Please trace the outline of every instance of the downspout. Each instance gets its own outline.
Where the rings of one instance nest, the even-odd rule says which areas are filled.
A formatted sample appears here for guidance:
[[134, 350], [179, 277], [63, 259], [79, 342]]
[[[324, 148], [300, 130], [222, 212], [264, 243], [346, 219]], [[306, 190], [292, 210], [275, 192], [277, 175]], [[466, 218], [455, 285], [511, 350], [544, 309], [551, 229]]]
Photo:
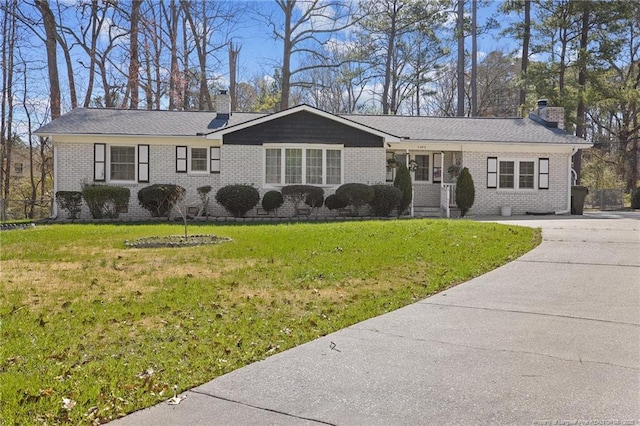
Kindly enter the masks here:
[[57, 168], [58, 160], [58, 152], [56, 144], [52, 142], [53, 150], [53, 195], [52, 204], [51, 215], [50, 219], [57, 220], [58, 212], [58, 207], [56, 198], [56, 194], [58, 190], [58, 166]]
[[571, 166], [572, 160], [573, 155], [577, 152], [578, 148], [574, 147], [573, 146], [571, 154], [568, 158], [567, 163], [567, 169], [568, 173], [567, 180], [568, 187], [567, 196], [567, 210], [556, 211], [555, 214], [560, 215], [570, 214], [571, 210], [571, 197], [572, 175], [572, 170]]

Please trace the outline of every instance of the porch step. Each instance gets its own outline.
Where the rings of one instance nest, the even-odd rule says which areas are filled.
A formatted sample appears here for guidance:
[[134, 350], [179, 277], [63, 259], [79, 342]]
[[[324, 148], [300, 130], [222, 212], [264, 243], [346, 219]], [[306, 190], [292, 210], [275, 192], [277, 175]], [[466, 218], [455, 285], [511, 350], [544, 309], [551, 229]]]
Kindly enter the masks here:
[[[414, 206], [414, 217], [437, 218], [444, 217], [444, 212], [438, 207], [418, 207]], [[450, 207], [450, 217], [460, 217], [460, 210], [456, 207]]]
[[440, 208], [438, 207], [418, 207], [414, 206], [414, 216], [417, 217], [423, 217], [438, 218], [442, 216], [442, 212]]

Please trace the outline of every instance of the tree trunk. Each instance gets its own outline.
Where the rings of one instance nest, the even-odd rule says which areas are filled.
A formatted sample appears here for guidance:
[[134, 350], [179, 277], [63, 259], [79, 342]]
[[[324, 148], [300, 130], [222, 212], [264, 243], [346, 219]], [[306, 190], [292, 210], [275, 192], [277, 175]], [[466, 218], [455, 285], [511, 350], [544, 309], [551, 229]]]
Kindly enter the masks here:
[[51, 116], [52, 120], [61, 116], [61, 98], [60, 87], [57, 64], [57, 38], [55, 18], [49, 6], [48, 0], [36, 0], [35, 3], [42, 16], [46, 37], [45, 44], [47, 56], [47, 63], [49, 83], [51, 111]]
[[471, 82], [471, 117], [478, 117], [478, 104], [477, 81], [477, 42], [477, 0], [472, 0], [472, 51]]
[[390, 113], [390, 105], [392, 69], [394, 54], [396, 30], [397, 6], [396, 2], [393, 2], [393, 9], [391, 15], [391, 27], [388, 35], [386, 56], [385, 61], [385, 70], [383, 87], [382, 98], [382, 104], [383, 114], [386, 115]]
[[[577, 109], [577, 113], [576, 136], [585, 139], [585, 119], [586, 113], [585, 98], [586, 86], [588, 37], [589, 27], [590, 5], [587, 1], [582, 4], [583, 9], [581, 22], [582, 24], [579, 50], [578, 55], [578, 64], [579, 68], [578, 79], [578, 85], [579, 95]], [[578, 150], [574, 156], [574, 169], [577, 175], [576, 184], [580, 186], [581, 178], [582, 150]]]
[[457, 0], [457, 26], [456, 28], [458, 44], [457, 61], [457, 110], [456, 115], [461, 117], [464, 116], [465, 90], [464, 65], [464, 0]]
[[134, 0], [131, 5], [130, 26], [130, 60], [128, 82], [128, 89], [130, 93], [130, 109], [138, 109], [139, 99], [139, 71], [140, 65], [138, 49], [138, 31], [140, 16], [140, 11], [141, 1]]
[[525, 108], [527, 91], [526, 88], [526, 75], [528, 66], [529, 48], [531, 29], [531, 20], [530, 16], [531, 8], [531, 0], [524, 0], [524, 18], [523, 41], [522, 48], [521, 71], [520, 75], [521, 85], [519, 93], [519, 104], [521, 112], [521, 116], [525, 117]]
[[292, 39], [291, 41], [292, 33], [292, 17], [296, 1], [294, 0], [283, 0], [277, 2], [284, 13], [285, 21], [284, 25], [283, 50], [283, 54], [281, 90], [280, 110], [286, 110], [289, 106], [291, 71]]

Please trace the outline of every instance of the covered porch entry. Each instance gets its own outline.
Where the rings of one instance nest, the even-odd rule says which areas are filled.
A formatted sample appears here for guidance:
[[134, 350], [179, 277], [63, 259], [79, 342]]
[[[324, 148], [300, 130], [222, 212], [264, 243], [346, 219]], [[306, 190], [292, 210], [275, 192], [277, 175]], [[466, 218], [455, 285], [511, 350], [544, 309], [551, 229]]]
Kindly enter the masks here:
[[456, 208], [455, 197], [455, 190], [457, 177], [462, 167], [463, 161], [462, 151], [437, 151], [425, 149], [418, 147], [405, 148], [393, 146], [386, 151], [387, 165], [386, 182], [393, 182], [395, 178], [398, 164], [404, 164], [409, 168], [412, 181], [413, 195], [410, 210], [411, 216], [427, 216], [450, 217], [452, 208]]

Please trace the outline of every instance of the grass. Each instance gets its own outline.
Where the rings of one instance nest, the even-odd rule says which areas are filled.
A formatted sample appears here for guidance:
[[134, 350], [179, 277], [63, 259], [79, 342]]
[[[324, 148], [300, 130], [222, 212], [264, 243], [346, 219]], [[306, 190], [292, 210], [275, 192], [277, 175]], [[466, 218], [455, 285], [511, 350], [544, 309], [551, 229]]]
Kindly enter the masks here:
[[536, 230], [504, 225], [444, 220], [396, 221], [236, 226], [192, 225], [189, 233], [228, 236], [234, 240], [217, 245], [196, 247], [140, 249], [125, 248], [124, 241], [147, 236], [182, 234], [181, 225], [52, 225], [0, 233], [1, 252], [0, 309], [0, 418], [7, 424], [87, 424], [112, 419], [171, 397], [176, 384], [180, 392], [243, 366], [363, 320], [399, 308], [502, 265], [537, 246], [541, 234]]

